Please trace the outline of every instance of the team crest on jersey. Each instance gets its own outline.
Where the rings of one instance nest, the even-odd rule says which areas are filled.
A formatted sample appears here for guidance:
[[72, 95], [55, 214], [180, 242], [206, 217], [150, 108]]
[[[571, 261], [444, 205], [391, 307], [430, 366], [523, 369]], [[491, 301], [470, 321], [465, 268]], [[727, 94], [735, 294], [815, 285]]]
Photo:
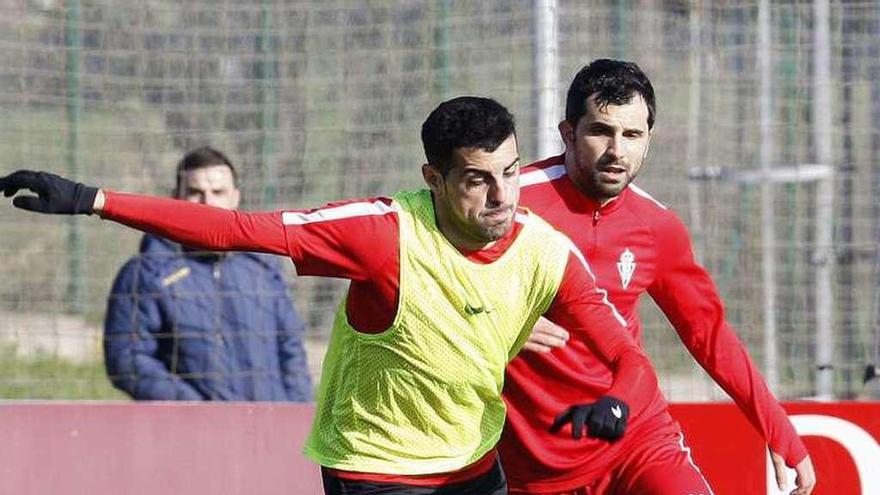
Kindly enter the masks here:
[[634, 254], [627, 248], [621, 254], [617, 263], [617, 267], [623, 289], [627, 289], [629, 283], [630, 283], [636, 267], [635, 258]]

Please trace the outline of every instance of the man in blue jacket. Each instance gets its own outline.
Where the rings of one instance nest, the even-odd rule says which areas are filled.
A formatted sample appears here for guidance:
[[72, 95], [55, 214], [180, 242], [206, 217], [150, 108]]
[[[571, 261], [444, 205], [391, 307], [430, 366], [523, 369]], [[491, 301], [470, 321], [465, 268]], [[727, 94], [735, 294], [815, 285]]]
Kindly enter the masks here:
[[[303, 325], [288, 297], [286, 285], [273, 258], [247, 253], [211, 253], [193, 251], [164, 239], [146, 235], [142, 240], [140, 254], [128, 261], [118, 274], [109, 298], [105, 326], [105, 363], [113, 385], [137, 400], [307, 401], [312, 400], [312, 388], [302, 341]], [[236, 210], [240, 201], [235, 168], [225, 155], [209, 146], [190, 151], [178, 164], [176, 198]]]

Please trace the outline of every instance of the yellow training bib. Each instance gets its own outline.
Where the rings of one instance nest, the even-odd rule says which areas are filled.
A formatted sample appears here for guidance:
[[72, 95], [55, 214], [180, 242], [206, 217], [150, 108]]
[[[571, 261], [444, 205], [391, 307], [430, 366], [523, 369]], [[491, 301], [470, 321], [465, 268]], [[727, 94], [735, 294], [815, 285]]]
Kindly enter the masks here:
[[436, 226], [431, 192], [424, 190], [396, 194], [394, 206], [400, 219], [400, 281], [397, 313], [391, 326], [380, 334], [360, 334], [348, 324], [344, 300], [339, 307], [323, 367], [314, 423], [303, 452], [324, 467], [360, 472], [414, 475], [454, 471], [477, 461], [497, 443], [504, 425], [505, 409], [501, 396], [505, 366], [521, 347], [538, 317], [548, 309], [560, 284], [569, 254], [570, 241], [535, 215], [519, 215], [517, 220], [525, 223], [516, 240], [498, 260], [487, 264], [473, 263], [452, 246]]

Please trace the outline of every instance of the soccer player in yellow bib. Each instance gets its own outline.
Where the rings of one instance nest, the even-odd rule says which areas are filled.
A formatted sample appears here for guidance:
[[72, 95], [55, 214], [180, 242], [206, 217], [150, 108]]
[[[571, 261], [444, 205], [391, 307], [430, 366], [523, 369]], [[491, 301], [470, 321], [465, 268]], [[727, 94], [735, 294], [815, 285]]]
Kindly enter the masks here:
[[0, 179], [0, 188], [8, 198], [24, 188], [37, 194], [18, 196], [12, 201], [18, 208], [47, 213], [98, 213], [101, 217], [202, 249], [259, 251], [290, 256], [299, 274], [348, 278], [352, 284], [337, 313], [318, 392], [316, 417], [304, 452], [322, 466], [326, 494], [501, 495], [508, 491], [494, 448], [504, 425], [505, 407], [501, 397], [505, 366], [521, 347], [541, 314], [580, 337], [613, 370], [614, 378], [606, 394], [589, 407], [560, 404], [555, 428], [571, 422], [571, 432], [613, 441], [623, 436], [628, 416], [638, 414], [656, 392], [657, 380], [648, 361], [625, 331], [625, 322], [596, 285], [585, 259], [566, 238], [535, 215], [517, 207], [520, 160], [513, 118], [503, 106], [489, 98], [461, 97], [440, 104], [423, 123], [422, 138], [428, 162], [421, 167], [427, 189], [381, 197], [340, 202], [314, 209], [251, 213], [226, 210], [164, 198], [100, 190], [43, 172], [20, 171]]

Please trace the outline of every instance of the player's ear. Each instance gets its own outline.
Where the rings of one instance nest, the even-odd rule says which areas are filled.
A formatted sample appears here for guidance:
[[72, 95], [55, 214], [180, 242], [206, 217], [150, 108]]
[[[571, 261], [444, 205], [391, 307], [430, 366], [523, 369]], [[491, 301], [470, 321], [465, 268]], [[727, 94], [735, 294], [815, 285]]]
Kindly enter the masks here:
[[425, 182], [434, 193], [441, 193], [442, 191], [443, 177], [439, 170], [435, 167], [427, 163], [422, 165], [422, 174]]
[[649, 151], [654, 131], [653, 127], [649, 129], [646, 142], [645, 147], [643, 151], [642, 160], [644, 161]]
[[573, 149], [574, 143], [574, 128], [571, 123], [566, 120], [562, 120], [558, 125], [558, 129], [561, 137], [567, 149]]

